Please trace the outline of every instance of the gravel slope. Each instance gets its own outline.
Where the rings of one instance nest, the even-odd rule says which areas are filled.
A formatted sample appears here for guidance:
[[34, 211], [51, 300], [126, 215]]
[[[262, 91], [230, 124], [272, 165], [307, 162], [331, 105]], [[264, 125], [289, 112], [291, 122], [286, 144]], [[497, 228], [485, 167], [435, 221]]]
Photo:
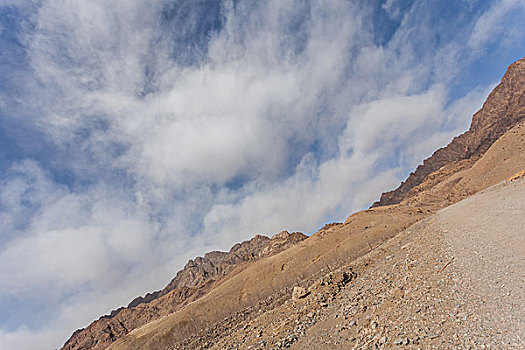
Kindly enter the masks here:
[[293, 300], [290, 291], [269, 302], [224, 321], [216, 330], [217, 335], [212, 338], [205, 332], [187, 343], [176, 345], [173, 349], [334, 349], [525, 349], [525, 199], [525, 179], [501, 183], [443, 210], [413, 225], [376, 249], [352, 262], [307, 283], [307, 296]]
[[470, 325], [470, 331], [475, 337], [500, 348], [525, 348], [525, 182], [497, 186], [441, 211], [435, 218], [436, 225], [443, 231], [449, 254], [455, 257], [451, 270], [458, 276], [458, 284], [467, 314], [475, 315], [477, 320]]
[[320, 319], [291, 347], [295, 349], [375, 349], [379, 348], [450, 349], [525, 349], [525, 240], [525, 180], [500, 184], [443, 210], [426, 220], [413, 226], [355, 264], [368, 267], [323, 311]]

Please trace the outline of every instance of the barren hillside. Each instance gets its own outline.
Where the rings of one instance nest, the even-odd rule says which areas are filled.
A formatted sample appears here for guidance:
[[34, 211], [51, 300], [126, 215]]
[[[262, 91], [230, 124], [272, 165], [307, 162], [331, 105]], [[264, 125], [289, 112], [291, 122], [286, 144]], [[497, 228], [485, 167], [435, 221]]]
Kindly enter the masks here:
[[[287, 298], [284, 303], [263, 313], [256, 314], [247, 321], [227, 324], [221, 337], [208, 337], [209, 349], [265, 349], [270, 348], [323, 349], [522, 349], [525, 345], [525, 309], [522, 301], [525, 297], [523, 285], [525, 266], [525, 217], [525, 178], [500, 183], [491, 188], [440, 211], [434, 215], [413, 225], [373, 251], [333, 272], [329, 272], [306, 286], [309, 294], [299, 299]], [[207, 348], [195, 339], [194, 343], [174, 348]]]
[[413, 189], [425, 181], [426, 177], [444, 166], [454, 164], [463, 161], [474, 161], [484, 154], [498, 138], [525, 118], [525, 79], [524, 72], [525, 60], [521, 59], [509, 67], [500, 84], [493, 90], [484, 104], [482, 109], [473, 116], [471, 125], [468, 131], [454, 139], [449, 145], [434, 152], [432, 156], [427, 159], [395, 190], [382, 194], [380, 200], [373, 205], [378, 206], [396, 204], [413, 194]]
[[[471, 314], [458, 311], [458, 305], [467, 306], [470, 284], [453, 276], [456, 289], [451, 289], [447, 275], [433, 273], [452, 264], [453, 253], [443, 250], [447, 243], [435, 228], [425, 229], [428, 222], [447, 222], [448, 217], [434, 211], [479, 190], [511, 178], [525, 168], [525, 123], [521, 123], [508, 132], [472, 167], [458, 171], [451, 177], [435, 185], [433, 176], [421, 185], [430, 188], [398, 205], [376, 208], [354, 214], [342, 225], [336, 225], [271, 258], [258, 261], [185, 309], [135, 331], [112, 345], [111, 349], [162, 348], [182, 349], [243, 349], [288, 348], [297, 342], [296, 349], [311, 348], [320, 349], [335, 343], [344, 348], [367, 346], [389, 347], [413, 345], [417, 348], [439, 348], [466, 345], [475, 347], [485, 343], [501, 349], [520, 348], [518, 341], [508, 327], [515, 320], [524, 318], [520, 308], [506, 315], [506, 333], [493, 328], [501, 318], [493, 318], [488, 326], [484, 321], [488, 316], [483, 313]], [[505, 207], [507, 192], [498, 192], [482, 202], [488, 206], [501, 207], [497, 215], [485, 208], [469, 207], [468, 211], [503, 229], [499, 234], [506, 234], [506, 228], [500, 223], [507, 222], [515, 233], [507, 245], [519, 245], [525, 223], [522, 200]], [[462, 215], [470, 215], [464, 211], [453, 214], [458, 226], [449, 232], [464, 232], [463, 246], [451, 248], [464, 251], [473, 247], [465, 241], [478, 239], [476, 230], [484, 230], [484, 226], [472, 218], [463, 226], [459, 225]], [[295, 286], [304, 288], [310, 293], [303, 299], [293, 302], [292, 291]], [[498, 265], [492, 275], [509, 275], [511, 262]], [[524, 271], [517, 264], [512, 276], [515, 288], [522, 285], [517, 282]], [[417, 267], [423, 270], [411, 282], [406, 272]], [[395, 252], [413, 245], [414, 253], [408, 257]], [[476, 322], [476, 334], [462, 333], [472, 322]], [[484, 266], [493, 266], [492, 259], [502, 261], [499, 256], [488, 256]], [[462, 320], [457, 329], [452, 326], [453, 316]], [[404, 232], [382, 245], [383, 240], [400, 232]], [[416, 294], [405, 300], [405, 293], [413, 289]], [[206, 317], [212, 317], [220, 322], [206, 324]], [[513, 215], [513, 221], [505, 221], [507, 210]], [[512, 260], [521, 261], [525, 257], [513, 254]], [[338, 333], [361, 324], [351, 332]], [[461, 298], [455, 301], [445, 300], [445, 292], [449, 298]], [[318, 321], [326, 324], [311, 329]], [[460, 274], [478, 273], [467, 269]], [[522, 189], [512, 197], [521, 198]], [[509, 185], [507, 191], [513, 191], [517, 186]], [[342, 293], [355, 294], [345, 299]], [[419, 305], [422, 309], [411, 309], [412, 305]], [[484, 179], [470, 183], [467, 179]], [[484, 246], [494, 243], [478, 241]], [[494, 196], [499, 200], [490, 204]], [[216, 300], [223, 300], [219, 308]], [[471, 311], [478, 304], [470, 304]], [[334, 310], [347, 310], [337, 314]], [[275, 285], [285, 285], [277, 290]], [[342, 314], [343, 319], [334, 322]]]

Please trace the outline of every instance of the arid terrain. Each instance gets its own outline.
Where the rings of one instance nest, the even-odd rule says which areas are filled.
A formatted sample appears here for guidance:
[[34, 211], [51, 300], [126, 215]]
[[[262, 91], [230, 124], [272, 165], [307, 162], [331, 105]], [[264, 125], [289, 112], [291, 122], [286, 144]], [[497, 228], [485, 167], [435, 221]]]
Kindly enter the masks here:
[[482, 109], [474, 115], [470, 129], [436, 152], [412, 173], [396, 190], [386, 193], [369, 209], [351, 215], [345, 222], [327, 225], [309, 238], [299, 233], [282, 233], [270, 239], [260, 236], [233, 247], [229, 253], [214, 252], [190, 261], [165, 289], [134, 300], [130, 305], [96, 321], [85, 329], [75, 332], [62, 349], [335, 349], [419, 348], [430, 349], [521, 349], [525, 347], [525, 311], [523, 307], [525, 274], [525, 183], [523, 178], [525, 167], [525, 58], [510, 66], [500, 83], [489, 96]]
[[[523, 300], [525, 293], [523, 283], [524, 277], [525, 238], [523, 230], [525, 203], [525, 180], [521, 179], [510, 182], [504, 182], [445, 209], [405, 230], [378, 248], [347, 265], [326, 274], [306, 287], [309, 294], [299, 299], [288, 298], [280, 305], [240, 323], [231, 323], [224, 326], [224, 336], [208, 343], [212, 349], [234, 349], [238, 348], [347, 349], [403, 348], [426, 349], [470, 348], [477, 349], [487, 348], [522, 349], [525, 330]], [[186, 348], [203, 347], [202, 341], [186, 344]]]

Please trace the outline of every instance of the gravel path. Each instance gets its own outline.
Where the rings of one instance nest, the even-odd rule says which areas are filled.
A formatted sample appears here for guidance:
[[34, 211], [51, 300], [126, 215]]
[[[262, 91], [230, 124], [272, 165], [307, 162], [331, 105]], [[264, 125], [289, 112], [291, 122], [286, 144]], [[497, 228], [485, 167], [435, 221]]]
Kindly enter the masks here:
[[483, 340], [486, 346], [493, 348], [525, 348], [525, 182], [520, 182], [497, 186], [463, 201], [438, 213], [433, 220], [442, 230], [447, 244], [446, 251], [455, 258], [449, 269], [457, 274], [457, 283], [453, 286], [463, 300], [466, 315], [475, 315], [477, 320], [469, 325], [469, 333], [478, 340]]

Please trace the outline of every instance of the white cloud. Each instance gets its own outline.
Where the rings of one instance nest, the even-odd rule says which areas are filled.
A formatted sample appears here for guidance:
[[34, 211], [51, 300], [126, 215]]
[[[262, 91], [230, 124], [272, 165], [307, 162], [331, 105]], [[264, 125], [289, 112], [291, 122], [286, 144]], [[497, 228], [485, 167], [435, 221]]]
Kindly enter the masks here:
[[[174, 51], [180, 49], [168, 34], [170, 24], [165, 23], [167, 1], [61, 1], [44, 2], [34, 16], [35, 29], [25, 34], [31, 68], [39, 84], [27, 86], [25, 103], [39, 112], [27, 117], [58, 151], [51, 161], [20, 161], [11, 167], [0, 186], [0, 236], [0, 302], [4, 296], [53, 305], [58, 312], [49, 314], [45, 324], [0, 333], [0, 348], [37, 348], [40, 343], [60, 345], [72, 331], [138, 295], [164, 285], [187, 259], [211, 249], [224, 249], [257, 233], [269, 234], [285, 229], [313, 232], [327, 221], [340, 220], [376, 199], [382, 191], [391, 188], [424, 157], [469, 125], [467, 121], [489, 91], [484, 87], [451, 102], [448, 85], [468, 62], [460, 62], [458, 52], [465, 42], [459, 39], [436, 47], [413, 36], [432, 31], [414, 8], [386, 46], [377, 46], [369, 29], [370, 11], [347, 1], [329, 1], [295, 4], [279, 1], [223, 5], [224, 27], [207, 34], [208, 46], [198, 49], [205, 54], [192, 64], [177, 61]], [[187, 22], [176, 23], [181, 34], [191, 31], [197, 19], [192, 15]], [[491, 28], [479, 23], [473, 37], [484, 38]], [[65, 174], [79, 180], [59, 185], [57, 178]], [[392, 12], [396, 5], [390, 0], [383, 7]]]
[[[390, 186], [397, 186], [399, 179], [395, 172], [402, 168], [414, 168], [421, 160], [467, 127], [471, 112], [477, 109], [488, 91], [474, 91], [445, 110], [443, 89], [438, 88], [419, 95], [391, 97], [360, 105], [349, 114], [347, 127], [338, 138], [339, 156], [318, 164], [308, 152], [298, 166], [294, 175], [283, 182], [274, 183], [262, 189], [254, 189], [238, 203], [214, 205], [205, 218], [205, 232], [211, 237], [218, 233], [222, 237], [231, 237], [230, 241], [241, 239], [240, 232], [253, 232], [254, 227], [264, 232], [276, 232], [286, 223], [288, 229], [309, 232], [328, 220], [344, 220], [349, 213], [348, 208], [360, 209], [377, 199], [377, 194]], [[378, 173], [375, 168], [391, 159], [405, 163], [391, 165], [389, 170]], [[450, 125], [442, 132], [436, 132], [448, 118]], [[413, 141], [407, 147], [407, 140]]]
[[53, 349], [57, 349], [57, 339], [63, 337], [64, 333], [55, 331], [34, 331], [26, 329], [21, 329], [14, 332], [4, 332], [0, 330], [0, 346], [4, 349], [43, 349], [41, 348]]
[[522, 0], [500, 0], [493, 3], [490, 9], [481, 16], [475, 23], [470, 39], [469, 44], [473, 49], [478, 50], [492, 41], [497, 40], [502, 40], [501, 35], [503, 36], [503, 40], [512, 36], [519, 37], [524, 29], [523, 23], [516, 23], [516, 26], [507, 26], [505, 22], [505, 17], [512, 12], [525, 14], [525, 2]]
[[400, 14], [400, 10], [399, 8], [396, 0], [387, 0], [386, 2], [382, 4], [382, 8], [392, 19], [396, 19], [399, 18]]

